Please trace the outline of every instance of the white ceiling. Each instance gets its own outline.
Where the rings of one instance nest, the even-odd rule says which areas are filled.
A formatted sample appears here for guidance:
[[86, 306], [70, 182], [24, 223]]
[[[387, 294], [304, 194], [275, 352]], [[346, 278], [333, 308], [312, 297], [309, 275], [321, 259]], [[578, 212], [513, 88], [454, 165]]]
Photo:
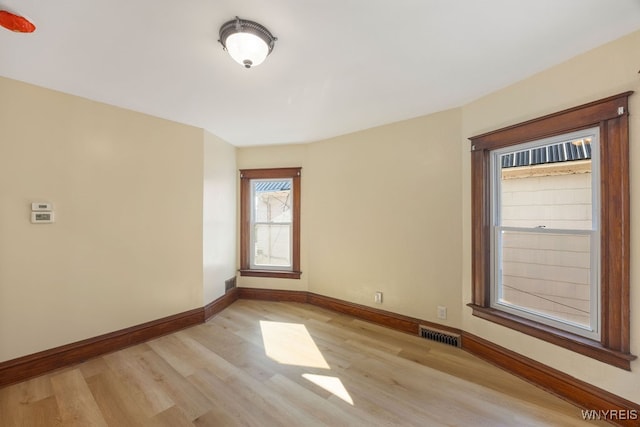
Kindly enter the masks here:
[[[640, 0], [195, 0], [185, 1], [147, 0], [0, 0], [0, 5], [30, 18], [38, 28], [34, 34], [17, 34], [0, 28], [0, 75], [206, 129], [236, 146], [312, 141], [456, 107], [640, 28]], [[237, 15], [264, 24], [278, 39], [274, 50], [263, 65], [248, 70], [235, 63], [217, 42], [219, 26]]]

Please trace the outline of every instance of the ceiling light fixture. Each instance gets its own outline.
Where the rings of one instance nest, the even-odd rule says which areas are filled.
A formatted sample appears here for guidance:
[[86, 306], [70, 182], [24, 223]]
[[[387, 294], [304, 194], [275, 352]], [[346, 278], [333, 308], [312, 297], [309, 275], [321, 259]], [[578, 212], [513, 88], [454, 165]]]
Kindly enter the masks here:
[[220, 38], [219, 41], [234, 60], [246, 68], [250, 68], [261, 64], [272, 51], [277, 38], [273, 36], [267, 28], [255, 22], [241, 19], [237, 17], [235, 19], [227, 22], [221, 26], [219, 33]]

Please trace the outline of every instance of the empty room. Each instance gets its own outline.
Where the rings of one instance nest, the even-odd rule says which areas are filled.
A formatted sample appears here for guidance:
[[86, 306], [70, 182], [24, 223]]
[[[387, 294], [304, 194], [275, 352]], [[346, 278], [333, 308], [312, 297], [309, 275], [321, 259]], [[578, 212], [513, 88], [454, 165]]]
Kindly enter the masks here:
[[0, 426], [525, 426], [640, 425], [640, 171], [640, 23], [638, 0], [466, 0], [220, 1], [170, 2], [0, 0]]

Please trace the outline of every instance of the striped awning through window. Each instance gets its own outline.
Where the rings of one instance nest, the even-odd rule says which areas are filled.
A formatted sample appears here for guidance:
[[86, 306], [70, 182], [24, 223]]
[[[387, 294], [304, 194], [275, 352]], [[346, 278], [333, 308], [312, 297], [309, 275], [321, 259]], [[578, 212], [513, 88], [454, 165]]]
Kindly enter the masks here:
[[291, 189], [291, 181], [257, 181], [254, 188], [256, 192], [267, 192], [282, 191], [286, 191]]
[[502, 155], [501, 160], [502, 168], [506, 168], [535, 165], [550, 163], [571, 161], [589, 159], [591, 158], [591, 148], [590, 141], [586, 139], [582, 139], [577, 141], [571, 141], [530, 149], [515, 152]]

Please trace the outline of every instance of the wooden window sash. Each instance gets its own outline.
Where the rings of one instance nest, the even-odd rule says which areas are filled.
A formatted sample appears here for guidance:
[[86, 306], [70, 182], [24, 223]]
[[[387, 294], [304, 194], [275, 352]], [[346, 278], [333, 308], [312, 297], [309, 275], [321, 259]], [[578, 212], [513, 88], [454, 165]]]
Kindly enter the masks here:
[[[634, 92], [626, 92], [614, 96], [470, 138], [471, 143], [472, 241], [472, 302], [468, 304], [472, 309], [474, 315], [629, 371], [630, 361], [636, 358], [630, 351], [630, 313], [629, 242], [630, 238], [629, 177], [628, 97]], [[601, 224], [601, 315], [601, 341], [592, 340], [490, 307], [490, 270], [491, 266], [490, 239], [490, 154], [492, 150], [584, 129], [597, 126], [600, 130]]]
[[[300, 189], [301, 167], [292, 168], [252, 169], [240, 170], [240, 194], [241, 200], [240, 223], [240, 275], [245, 276], [300, 279], [302, 273], [300, 269], [300, 197], [301, 193]], [[250, 263], [251, 203], [251, 179], [277, 179], [280, 178], [292, 179], [293, 204], [292, 209], [292, 270], [262, 269], [252, 269]]]

